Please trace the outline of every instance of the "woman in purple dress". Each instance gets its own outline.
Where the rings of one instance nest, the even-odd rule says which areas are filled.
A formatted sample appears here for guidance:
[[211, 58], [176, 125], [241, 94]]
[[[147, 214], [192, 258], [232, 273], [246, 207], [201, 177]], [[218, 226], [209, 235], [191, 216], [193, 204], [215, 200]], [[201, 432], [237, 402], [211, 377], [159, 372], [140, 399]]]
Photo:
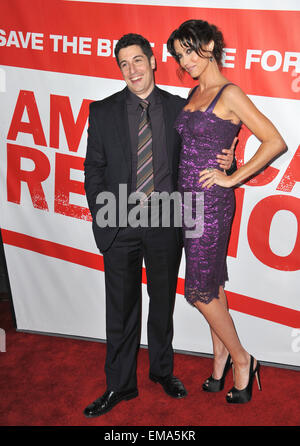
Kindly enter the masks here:
[[[188, 20], [173, 32], [168, 40], [168, 51], [176, 60], [182, 69], [188, 72], [192, 78], [197, 79], [199, 83], [190, 93], [187, 104], [177, 118], [176, 127], [182, 139], [182, 147], [179, 171], [179, 190], [183, 193], [204, 192], [204, 219], [202, 236], [189, 238], [187, 228], [183, 228], [186, 260], [185, 298], [202, 313], [210, 325], [214, 356], [213, 373], [203, 384], [203, 389], [210, 392], [216, 392], [223, 389], [226, 374], [233, 364], [234, 370], [234, 387], [227, 393], [226, 398], [229, 403], [244, 403], [251, 400], [253, 379], [255, 375], [260, 389], [259, 362], [244, 349], [239, 340], [227, 306], [224, 284], [228, 278], [226, 264], [227, 247], [235, 205], [234, 187], [254, 174], [286, 148], [285, 143], [273, 124], [260, 112], [238, 86], [232, 84], [223, 76], [219, 69], [224, 44], [222, 33], [213, 25], [201, 20]], [[254, 156], [246, 163], [229, 176], [216, 164], [216, 155], [225, 147], [229, 147], [237, 134], [243, 122], [262, 143]]]

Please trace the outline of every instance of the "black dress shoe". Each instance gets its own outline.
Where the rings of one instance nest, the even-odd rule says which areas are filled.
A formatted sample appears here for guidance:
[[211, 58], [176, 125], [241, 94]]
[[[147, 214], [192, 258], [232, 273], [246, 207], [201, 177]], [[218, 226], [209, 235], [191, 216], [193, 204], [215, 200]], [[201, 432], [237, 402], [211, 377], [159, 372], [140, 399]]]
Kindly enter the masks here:
[[102, 396], [86, 407], [84, 411], [84, 415], [89, 418], [96, 417], [104, 414], [108, 412], [116, 405], [123, 400], [129, 400], [134, 398], [138, 396], [138, 389], [132, 389], [127, 391], [119, 391], [121, 392], [111, 391], [107, 390]]
[[187, 394], [187, 392], [184, 386], [180, 380], [172, 375], [169, 375], [165, 377], [158, 377], [151, 374], [150, 373], [149, 377], [153, 382], [157, 383], [157, 382], [161, 384], [165, 392], [170, 396], [177, 399], [185, 397]]

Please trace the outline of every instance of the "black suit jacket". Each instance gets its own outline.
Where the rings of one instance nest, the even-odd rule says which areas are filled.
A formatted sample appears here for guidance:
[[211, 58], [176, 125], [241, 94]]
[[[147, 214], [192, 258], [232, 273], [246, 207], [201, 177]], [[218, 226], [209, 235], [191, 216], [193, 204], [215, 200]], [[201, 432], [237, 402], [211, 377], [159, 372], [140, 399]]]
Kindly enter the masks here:
[[[93, 219], [93, 230], [96, 243], [101, 252], [107, 251], [114, 239], [119, 229], [118, 223], [115, 227], [98, 227], [95, 216], [102, 205], [96, 203], [97, 195], [103, 191], [112, 192], [116, 198], [116, 207], [118, 211], [119, 189], [119, 184], [126, 184], [129, 196], [131, 185], [131, 151], [126, 102], [126, 87], [125, 89], [103, 100], [94, 102], [90, 106], [87, 152], [84, 164], [85, 170], [85, 189], [88, 203]], [[174, 127], [174, 122], [180, 111], [186, 103], [185, 99], [162, 90], [156, 86], [161, 98], [163, 109], [169, 170], [171, 174], [173, 191], [177, 188], [179, 156], [181, 144], [180, 138]]]

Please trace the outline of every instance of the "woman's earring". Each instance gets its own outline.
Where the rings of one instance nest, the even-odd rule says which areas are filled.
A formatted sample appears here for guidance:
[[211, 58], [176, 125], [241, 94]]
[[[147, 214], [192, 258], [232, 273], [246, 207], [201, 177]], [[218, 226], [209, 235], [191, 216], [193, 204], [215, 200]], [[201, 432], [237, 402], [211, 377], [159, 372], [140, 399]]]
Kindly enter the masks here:
[[210, 62], [213, 62], [213, 57], [211, 55], [209, 58]]

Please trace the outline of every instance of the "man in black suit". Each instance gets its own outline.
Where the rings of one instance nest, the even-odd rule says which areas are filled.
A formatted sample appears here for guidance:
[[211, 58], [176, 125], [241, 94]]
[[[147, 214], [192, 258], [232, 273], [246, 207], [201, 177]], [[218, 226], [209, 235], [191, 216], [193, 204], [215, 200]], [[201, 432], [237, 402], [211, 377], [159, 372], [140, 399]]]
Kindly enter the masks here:
[[[149, 42], [138, 34], [127, 34], [120, 39], [115, 49], [116, 58], [127, 86], [121, 91], [103, 100], [91, 103], [90, 108], [87, 151], [85, 163], [85, 188], [89, 206], [93, 219], [93, 229], [96, 243], [104, 258], [106, 295], [106, 320], [107, 348], [105, 368], [107, 385], [106, 392], [83, 411], [86, 417], [94, 417], [106, 413], [122, 400], [127, 400], [138, 397], [136, 369], [137, 352], [140, 344], [141, 320], [141, 290], [142, 264], [144, 259], [147, 276], [147, 289], [150, 298], [148, 316], [148, 345], [150, 365], [150, 380], [161, 384], [165, 392], [172, 397], [179, 398], [186, 396], [187, 392], [180, 380], [173, 375], [173, 312], [182, 247], [181, 228], [171, 222], [169, 227], [162, 226], [162, 205], [158, 203], [159, 225], [147, 225], [135, 227], [129, 223], [124, 224], [124, 214], [118, 212], [123, 206], [120, 193], [120, 184], [126, 187], [126, 198], [138, 189], [140, 167], [139, 162], [140, 133], [144, 131], [140, 124], [141, 114], [146, 116], [144, 123], [150, 122], [151, 169], [152, 192], [176, 192], [180, 146], [180, 138], [174, 128], [175, 120], [186, 101], [158, 88], [154, 81], [155, 59]], [[103, 211], [104, 202], [99, 196], [110, 191], [116, 199], [116, 224], [105, 227], [99, 223], [99, 212]], [[151, 195], [145, 195], [147, 201], [141, 202], [142, 211], [151, 207]], [[141, 108], [140, 101], [145, 99], [147, 109]]]

